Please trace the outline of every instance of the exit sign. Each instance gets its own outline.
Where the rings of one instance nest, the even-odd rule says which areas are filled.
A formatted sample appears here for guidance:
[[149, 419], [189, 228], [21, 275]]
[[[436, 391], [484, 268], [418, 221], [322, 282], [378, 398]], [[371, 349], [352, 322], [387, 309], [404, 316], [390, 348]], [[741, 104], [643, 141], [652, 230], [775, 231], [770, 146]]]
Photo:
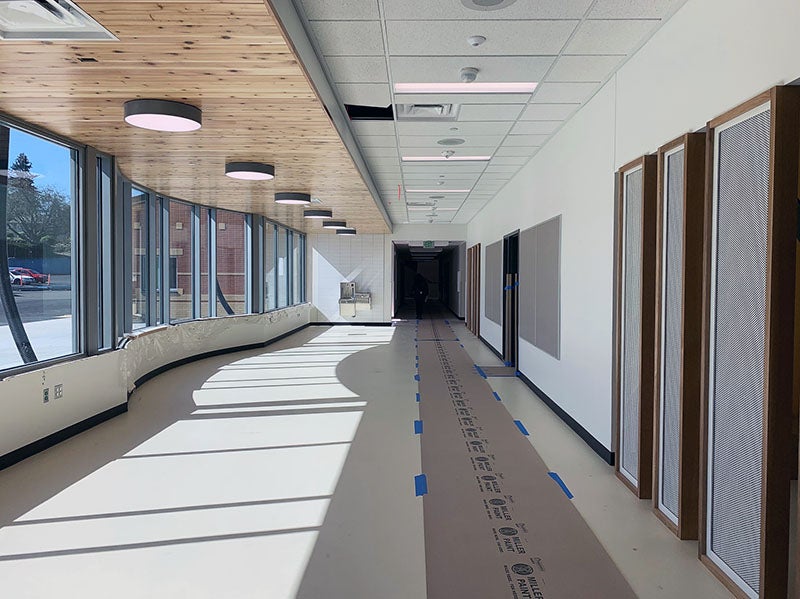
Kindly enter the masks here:
[[434, 248], [434, 241], [430, 240], [425, 240], [427, 241], [423, 241], [423, 248], [428, 249]]

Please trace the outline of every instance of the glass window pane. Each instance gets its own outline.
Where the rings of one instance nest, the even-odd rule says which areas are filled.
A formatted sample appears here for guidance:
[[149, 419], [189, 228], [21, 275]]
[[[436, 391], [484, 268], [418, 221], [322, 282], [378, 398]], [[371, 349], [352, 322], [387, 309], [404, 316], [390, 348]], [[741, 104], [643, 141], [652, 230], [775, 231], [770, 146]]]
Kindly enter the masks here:
[[147, 193], [133, 187], [132, 192], [131, 210], [132, 268], [132, 326], [133, 330], [147, 326], [148, 319], [147, 306], [147, 299], [149, 283], [148, 276], [149, 271], [146, 252], [148, 235], [147, 226]]
[[246, 313], [247, 309], [246, 302], [246, 218], [244, 214], [221, 210], [217, 210], [217, 316]]
[[293, 291], [292, 296], [292, 304], [298, 304], [302, 302], [301, 293], [302, 271], [300, 243], [301, 245], [301, 236], [297, 233], [292, 234], [292, 287]]
[[210, 209], [201, 207], [199, 220], [200, 232], [200, 291], [200, 318], [209, 317], [209, 278], [210, 256], [209, 228], [210, 224]]
[[162, 324], [161, 295], [161, 282], [162, 280], [161, 271], [162, 223], [161, 204], [162, 198], [154, 199], [155, 205], [155, 216], [154, 229], [156, 265], [155, 270], [155, 279], [154, 283], [155, 287], [155, 324]]
[[278, 308], [286, 307], [288, 302], [288, 266], [287, 243], [288, 236], [286, 228], [278, 227], [278, 234], [277, 261], [277, 278]]
[[192, 209], [191, 205], [171, 200], [170, 207], [169, 263], [170, 267], [169, 278], [170, 316], [171, 322], [193, 318], [193, 267], [192, 244]]
[[0, 294], [0, 369], [76, 353], [80, 350], [77, 336], [76, 295], [78, 287], [77, 274], [73, 266], [78, 256], [73, 234], [76, 215], [75, 187], [77, 154], [74, 150], [18, 130], [0, 126], [0, 170], [8, 172], [8, 177], [0, 175], [0, 192], [5, 198], [6, 212], [0, 211], [0, 253], [0, 264], [8, 263], [7, 279]]
[[264, 260], [265, 278], [264, 276], [265, 292], [265, 302], [266, 310], [274, 310], [277, 306], [276, 279], [276, 256], [275, 252], [276, 232], [276, 228], [274, 224], [266, 222], [264, 234], [265, 241]]

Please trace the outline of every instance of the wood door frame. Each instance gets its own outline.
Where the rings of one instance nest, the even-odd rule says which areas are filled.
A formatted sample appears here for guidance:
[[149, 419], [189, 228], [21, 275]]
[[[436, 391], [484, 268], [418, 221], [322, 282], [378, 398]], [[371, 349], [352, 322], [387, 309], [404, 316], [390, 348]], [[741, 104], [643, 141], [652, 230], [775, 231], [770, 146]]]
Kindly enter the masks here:
[[793, 468], [786, 454], [797, 455], [797, 448], [792, 448], [792, 401], [786, 401], [792, 394], [794, 381], [795, 279], [786, 273], [794, 273], [796, 268], [798, 165], [800, 158], [800, 87], [776, 87], [751, 99], [708, 123], [704, 242], [701, 446], [700, 508], [701, 516], [699, 551], [701, 562], [737, 597], [744, 599], [749, 596], [708, 557], [707, 525], [708, 473], [710, 356], [712, 248], [714, 186], [715, 136], [718, 127], [766, 103], [770, 103], [771, 121], [767, 262], [763, 444], [762, 453], [760, 568], [759, 599], [783, 599], [787, 596], [789, 539], [789, 486]]
[[[653, 510], [657, 517], [682, 540], [694, 540], [698, 538], [699, 516], [700, 382], [702, 307], [702, 271], [703, 229], [705, 201], [706, 136], [701, 133], [687, 133], [658, 149], [658, 168], [656, 282], [654, 364], [653, 489]], [[677, 525], [659, 508], [660, 491], [662, 335], [663, 290], [664, 216], [667, 155], [679, 148], [684, 150], [681, 287], [680, 360], [680, 413], [678, 519]]]
[[[614, 347], [612, 381], [613, 448], [616, 455], [615, 464], [615, 473], [618, 479], [640, 499], [650, 499], [652, 495], [653, 429], [653, 397], [655, 306], [655, 248], [657, 188], [657, 156], [653, 154], [640, 157], [622, 166], [617, 172], [615, 254]], [[622, 458], [620, 451], [621, 439], [621, 429], [619, 425], [621, 413], [623, 314], [623, 262], [625, 198], [625, 175], [640, 166], [642, 170], [642, 226], [641, 242], [642, 248], [641, 282], [641, 342], [639, 422], [639, 454], [637, 480], [638, 485], [634, 485], [620, 470]]]

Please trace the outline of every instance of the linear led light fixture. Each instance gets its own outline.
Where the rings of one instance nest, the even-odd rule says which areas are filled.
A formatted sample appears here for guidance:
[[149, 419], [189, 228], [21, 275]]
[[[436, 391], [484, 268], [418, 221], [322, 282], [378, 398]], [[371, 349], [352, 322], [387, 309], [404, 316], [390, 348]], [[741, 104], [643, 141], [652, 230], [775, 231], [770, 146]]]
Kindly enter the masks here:
[[439, 93], [444, 94], [449, 93], [456, 94], [460, 93], [495, 94], [531, 94], [537, 88], [538, 82], [473, 82], [469, 83], [395, 83], [394, 90], [396, 94], [430, 94]]
[[405, 189], [406, 193], [468, 193], [472, 190], [468, 189]]
[[492, 156], [451, 156], [447, 157], [443, 156], [403, 156], [401, 161], [408, 162], [423, 162], [446, 161], [452, 162], [463, 161], [489, 161]]

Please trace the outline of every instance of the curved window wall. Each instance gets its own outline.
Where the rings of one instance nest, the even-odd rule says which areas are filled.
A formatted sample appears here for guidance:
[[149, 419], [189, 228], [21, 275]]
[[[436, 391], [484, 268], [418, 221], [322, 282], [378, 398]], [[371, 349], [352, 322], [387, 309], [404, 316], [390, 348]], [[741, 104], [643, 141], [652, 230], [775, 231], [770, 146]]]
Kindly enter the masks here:
[[168, 198], [130, 181], [116, 171], [114, 158], [10, 119], [0, 118], [0, 377], [79, 356], [113, 350], [126, 335], [151, 326], [182, 323], [193, 319], [265, 312], [305, 302], [305, 235], [257, 215], [197, 205], [184, 198]]

